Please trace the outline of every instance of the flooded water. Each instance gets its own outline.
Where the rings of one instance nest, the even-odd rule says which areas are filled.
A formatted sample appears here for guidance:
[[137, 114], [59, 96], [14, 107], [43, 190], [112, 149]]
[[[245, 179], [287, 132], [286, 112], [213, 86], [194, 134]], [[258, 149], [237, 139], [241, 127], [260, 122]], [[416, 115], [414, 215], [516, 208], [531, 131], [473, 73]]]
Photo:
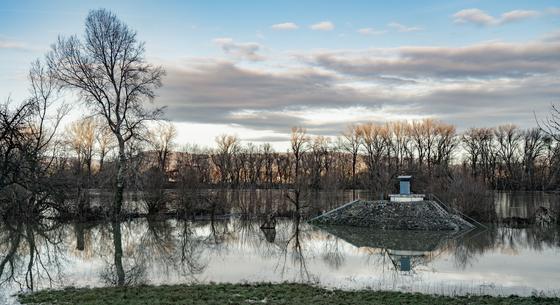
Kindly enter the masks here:
[[[164, 284], [220, 282], [306, 282], [328, 287], [348, 289], [365, 288], [450, 294], [532, 295], [537, 294], [560, 296], [560, 232], [558, 227], [546, 228], [537, 227], [523, 228], [492, 227], [485, 230], [454, 234], [447, 232], [422, 232], [384, 231], [345, 227], [316, 227], [299, 220], [283, 219], [278, 222], [275, 230], [260, 230], [261, 222], [234, 216], [228, 220], [198, 221], [137, 219], [119, 224], [103, 223], [56, 224], [47, 221], [40, 223], [26, 223], [15, 220], [0, 226], [0, 304], [14, 302], [13, 293], [52, 287], [76, 286], [80, 287], [114, 285], [120, 281], [129, 284]], [[500, 194], [497, 208], [511, 211], [504, 205], [513, 204], [523, 213], [529, 213], [540, 205], [539, 199], [506, 199]], [[554, 197], [546, 195], [542, 201], [553, 205], [558, 203]]]

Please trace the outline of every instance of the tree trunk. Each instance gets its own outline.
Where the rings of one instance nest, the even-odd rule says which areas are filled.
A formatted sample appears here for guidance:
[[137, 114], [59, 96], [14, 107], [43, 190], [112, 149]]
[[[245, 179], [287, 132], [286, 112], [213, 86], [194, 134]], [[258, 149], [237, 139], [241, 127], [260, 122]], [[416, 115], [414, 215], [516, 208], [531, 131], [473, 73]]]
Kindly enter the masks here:
[[125, 282], [125, 274], [122, 261], [123, 253], [121, 232], [120, 223], [117, 219], [112, 222], [113, 235], [114, 255], [114, 260], [117, 279], [116, 285], [120, 286], [124, 286]]
[[117, 166], [116, 185], [116, 189], [114, 202], [113, 209], [113, 217], [118, 218], [121, 212], [123, 200], [124, 184], [124, 174], [126, 162], [125, 147], [125, 143], [123, 139], [119, 138], [118, 140], [119, 148], [119, 152]]

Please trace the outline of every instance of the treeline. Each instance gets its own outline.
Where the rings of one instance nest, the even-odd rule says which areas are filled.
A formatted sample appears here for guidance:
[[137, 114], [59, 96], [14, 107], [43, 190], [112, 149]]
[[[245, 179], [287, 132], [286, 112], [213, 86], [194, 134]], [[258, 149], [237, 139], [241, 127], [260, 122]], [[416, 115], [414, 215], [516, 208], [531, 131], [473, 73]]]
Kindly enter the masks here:
[[[430, 119], [409, 122], [401, 121], [382, 124], [370, 123], [349, 126], [341, 135], [335, 138], [308, 135], [303, 128], [292, 128], [289, 151], [276, 152], [270, 144], [256, 145], [252, 143], [243, 144], [235, 135], [224, 135], [217, 137], [215, 149], [202, 149], [191, 145], [180, 150], [175, 143], [176, 131], [171, 123], [159, 123], [145, 133], [142, 141], [135, 141], [128, 150], [129, 174], [137, 178], [134, 183], [138, 187], [143, 187], [141, 181], [146, 179], [153, 185], [153, 175], [159, 175], [165, 180], [159, 184], [163, 187], [214, 188], [291, 188], [297, 183], [302, 187], [316, 190], [349, 189], [366, 189], [381, 193], [396, 191], [396, 176], [403, 174], [414, 174], [416, 191], [436, 191], [457, 179], [470, 179], [492, 190], [554, 190], [558, 188], [558, 173], [560, 169], [558, 143], [540, 128], [521, 129], [511, 125], [504, 125], [493, 128], [471, 128], [460, 134], [453, 125]], [[73, 181], [87, 181], [93, 176], [103, 178], [95, 180], [87, 187], [102, 187], [113, 159], [106, 156], [114, 156], [114, 144], [108, 134], [91, 119], [85, 119], [71, 124], [65, 141], [68, 146], [65, 165]], [[129, 185], [134, 185], [129, 178]]]

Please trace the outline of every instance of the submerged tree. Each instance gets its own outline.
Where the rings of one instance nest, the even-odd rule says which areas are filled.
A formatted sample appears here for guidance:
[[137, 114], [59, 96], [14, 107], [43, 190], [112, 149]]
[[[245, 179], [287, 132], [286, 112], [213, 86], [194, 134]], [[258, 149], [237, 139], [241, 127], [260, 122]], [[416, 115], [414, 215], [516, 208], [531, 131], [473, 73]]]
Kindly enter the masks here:
[[106, 124], [114, 135], [118, 146], [118, 155], [115, 198], [113, 206], [114, 215], [120, 214], [123, 196], [126, 158], [125, 150], [127, 142], [136, 137], [144, 122], [159, 117], [161, 109], [147, 109], [145, 102], [153, 100], [155, 96], [154, 90], [161, 86], [161, 80], [165, 72], [162, 68], [148, 64], [144, 57], [144, 43], [137, 41], [136, 33], [109, 11], [102, 9], [91, 11], [86, 19], [84, 39], [73, 36], [66, 38], [60, 36], [47, 57], [48, 63], [52, 74], [61, 86], [75, 91], [94, 112], [105, 119]]

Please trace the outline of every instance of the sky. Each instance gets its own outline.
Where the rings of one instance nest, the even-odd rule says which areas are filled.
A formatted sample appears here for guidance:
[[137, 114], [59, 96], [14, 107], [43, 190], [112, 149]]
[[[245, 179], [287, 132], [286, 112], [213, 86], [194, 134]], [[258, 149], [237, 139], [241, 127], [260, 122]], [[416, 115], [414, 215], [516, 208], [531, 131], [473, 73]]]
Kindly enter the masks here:
[[[146, 43], [146, 57], [149, 62], [163, 66], [167, 73], [154, 103], [166, 107], [165, 117], [177, 125], [179, 145], [193, 143], [203, 146], [213, 146], [215, 137], [221, 134], [235, 134], [245, 142], [269, 142], [279, 149], [286, 149], [291, 126], [303, 126], [313, 135], [338, 136], [349, 124], [432, 118], [456, 125], [459, 131], [472, 127], [488, 127], [511, 123], [523, 128], [535, 127], [535, 116], [543, 117], [552, 103], [560, 103], [560, 3], [556, 1], [233, 1], [20, 1], [0, 0], [0, 100], [22, 101], [28, 94], [27, 75], [31, 61], [43, 57], [58, 36], [83, 35], [85, 18], [91, 9], [107, 8], [138, 32], [138, 38]], [[83, 106], [75, 97], [68, 95], [64, 99], [74, 107], [67, 120], [77, 119], [84, 113]]]

